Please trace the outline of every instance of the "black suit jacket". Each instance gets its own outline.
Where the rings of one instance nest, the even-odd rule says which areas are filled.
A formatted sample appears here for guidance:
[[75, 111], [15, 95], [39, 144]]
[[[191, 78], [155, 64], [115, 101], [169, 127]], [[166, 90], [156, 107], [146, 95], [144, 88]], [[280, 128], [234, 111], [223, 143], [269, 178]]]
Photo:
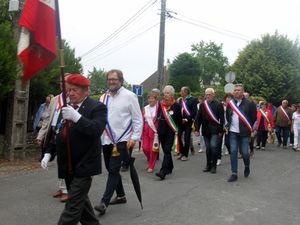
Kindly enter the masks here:
[[[100, 138], [103, 132], [107, 122], [107, 110], [105, 105], [92, 99], [87, 97], [83, 102], [78, 111], [82, 115], [78, 122], [71, 125], [69, 132], [70, 136], [71, 148], [71, 162], [74, 176], [83, 177], [96, 175], [101, 173], [101, 140]], [[57, 159], [58, 163], [59, 177], [64, 178], [68, 175], [68, 159], [65, 137], [64, 139], [62, 130], [57, 136]]]
[[209, 136], [212, 134], [216, 134], [223, 133], [224, 119], [224, 109], [222, 104], [217, 101], [213, 100], [210, 104], [211, 109], [214, 113], [216, 117], [220, 120], [220, 124], [218, 124], [212, 120], [206, 111], [204, 107], [204, 103], [201, 104], [198, 112], [196, 121], [195, 123], [196, 127], [196, 131], [199, 131], [201, 124], [202, 126], [202, 135], [205, 136]]
[[[164, 116], [162, 111], [161, 104], [159, 104], [157, 115], [157, 118], [159, 122], [158, 125], [158, 135], [162, 136], [166, 135], [168, 136], [173, 135], [175, 134], [171, 128], [169, 126]], [[172, 111], [172, 115], [171, 116], [177, 127], [178, 127], [179, 130], [182, 122], [182, 117], [180, 107], [178, 103], [176, 102], [171, 106], [169, 111]]]
[[[188, 122], [192, 124], [193, 121], [195, 120], [197, 112], [197, 106], [198, 102], [197, 98], [196, 98], [192, 96], [186, 99], [186, 106], [190, 113], [189, 117], [183, 110], [183, 114], [182, 116], [183, 120], [184, 118], [188, 120]], [[182, 98], [179, 98], [178, 102], [181, 108], [182, 108]]]
[[[250, 125], [253, 127], [257, 117], [257, 112], [256, 105], [252, 102], [245, 98], [243, 98], [241, 103], [239, 106], [243, 111], [245, 115], [249, 121]], [[239, 125], [240, 135], [243, 136], [250, 136], [251, 134], [251, 132], [243, 122], [239, 119]], [[226, 110], [226, 118], [228, 122], [228, 128], [230, 128], [231, 122], [232, 120], [233, 110], [230, 106], [229, 103]], [[235, 99], [234, 101], [237, 103], [237, 102]]]

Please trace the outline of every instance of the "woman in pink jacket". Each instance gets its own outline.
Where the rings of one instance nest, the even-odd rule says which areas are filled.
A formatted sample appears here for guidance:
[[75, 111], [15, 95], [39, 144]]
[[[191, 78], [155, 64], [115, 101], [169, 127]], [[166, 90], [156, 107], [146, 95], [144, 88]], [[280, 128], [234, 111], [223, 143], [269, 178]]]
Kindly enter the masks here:
[[152, 173], [156, 163], [157, 157], [159, 153], [159, 144], [158, 137], [157, 133], [158, 121], [156, 118], [158, 107], [157, 99], [155, 95], [151, 94], [146, 97], [148, 98], [147, 99], [149, 104], [144, 107], [143, 110], [143, 119], [144, 123], [142, 137], [142, 148], [147, 158], [148, 163], [147, 170], [148, 173]]
[[261, 149], [265, 151], [265, 147], [268, 136], [268, 133], [272, 131], [274, 128], [274, 122], [273, 117], [271, 111], [267, 109], [266, 103], [262, 101], [261, 103], [260, 101], [260, 107], [257, 111], [257, 122], [255, 128], [255, 129], [257, 132], [257, 144], [256, 149], [260, 149], [260, 144], [262, 145]]

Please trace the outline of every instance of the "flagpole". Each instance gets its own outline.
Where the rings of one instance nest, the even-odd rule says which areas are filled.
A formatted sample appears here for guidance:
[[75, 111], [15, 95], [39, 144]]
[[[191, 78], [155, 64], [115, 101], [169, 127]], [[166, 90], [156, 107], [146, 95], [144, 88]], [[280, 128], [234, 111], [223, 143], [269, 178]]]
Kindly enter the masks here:
[[[55, 0], [56, 16], [56, 28], [58, 40], [59, 53], [61, 80], [62, 84], [63, 100], [63, 106], [65, 107], [67, 106], [66, 95], [66, 88], [64, 74], [65, 74], [64, 70], [64, 66], [63, 45], [61, 34], [60, 17], [59, 9], [59, 5], [58, 0]], [[66, 137], [67, 151], [68, 161], [67, 159], [68, 167], [68, 172], [69, 174], [73, 174], [73, 172], [71, 160], [71, 151], [70, 138], [69, 131], [70, 125], [70, 121], [67, 120], [65, 126], [66, 124]]]

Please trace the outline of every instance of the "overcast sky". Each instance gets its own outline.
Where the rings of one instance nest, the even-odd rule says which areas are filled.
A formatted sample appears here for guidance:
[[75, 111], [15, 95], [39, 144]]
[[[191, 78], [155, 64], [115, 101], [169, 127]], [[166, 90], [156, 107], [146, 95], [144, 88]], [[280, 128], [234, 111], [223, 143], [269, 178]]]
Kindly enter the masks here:
[[[106, 70], [117, 68], [122, 70], [126, 81], [133, 84], [139, 84], [157, 70], [158, 53], [160, 0], [81, 0], [60, 0], [60, 7], [62, 35], [76, 51], [76, 56], [82, 56], [85, 75], [94, 67]], [[300, 35], [300, 0], [295, 0], [167, 0], [167, 9], [173, 12], [173, 18], [167, 18], [166, 23], [165, 64], [167, 59], [173, 60], [179, 53], [190, 52], [191, 45], [203, 41], [207, 42], [211, 40], [218, 44], [223, 44], [224, 55], [228, 57], [230, 63], [234, 62], [239, 53], [251, 40], [260, 38], [264, 33], [274, 34], [276, 30], [281, 34], [287, 35], [289, 39], [296, 40]], [[115, 35], [111, 35], [124, 24], [123, 28]], [[99, 47], [90, 52], [97, 44]]]

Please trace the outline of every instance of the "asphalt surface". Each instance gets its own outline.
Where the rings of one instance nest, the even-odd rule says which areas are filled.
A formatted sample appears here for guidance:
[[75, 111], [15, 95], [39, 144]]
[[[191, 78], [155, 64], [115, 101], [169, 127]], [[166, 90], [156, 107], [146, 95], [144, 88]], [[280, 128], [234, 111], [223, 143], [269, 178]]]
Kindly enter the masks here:
[[[243, 177], [243, 162], [239, 159], [239, 178], [237, 182], [231, 183], [226, 182], [230, 172], [230, 161], [228, 156], [224, 156], [216, 174], [205, 173], [201, 172], [205, 165], [205, 153], [196, 153], [185, 162], [179, 161], [174, 158], [175, 168], [172, 174], [161, 181], [153, 174], [146, 173], [146, 161], [142, 152], [133, 152], [136, 157], [136, 167], [139, 173], [143, 195], [144, 210], [141, 210], [130, 181], [129, 172], [122, 172], [124, 186], [127, 198], [127, 204], [109, 206], [105, 215], [98, 218], [102, 225], [246, 225], [300, 225], [300, 153], [289, 149], [278, 148], [270, 145], [266, 151], [256, 151], [251, 160], [251, 173], [248, 179]], [[56, 224], [64, 206], [59, 200], [52, 197], [52, 193], [57, 190], [57, 175], [56, 166], [53, 162], [48, 170], [36, 169], [19, 174], [0, 174], [0, 225], [45, 225]], [[95, 177], [89, 195], [93, 205], [98, 204], [103, 193], [107, 177], [107, 173], [103, 167], [105, 172], [101, 175]], [[159, 169], [162, 161], [158, 160], [155, 171]]]

